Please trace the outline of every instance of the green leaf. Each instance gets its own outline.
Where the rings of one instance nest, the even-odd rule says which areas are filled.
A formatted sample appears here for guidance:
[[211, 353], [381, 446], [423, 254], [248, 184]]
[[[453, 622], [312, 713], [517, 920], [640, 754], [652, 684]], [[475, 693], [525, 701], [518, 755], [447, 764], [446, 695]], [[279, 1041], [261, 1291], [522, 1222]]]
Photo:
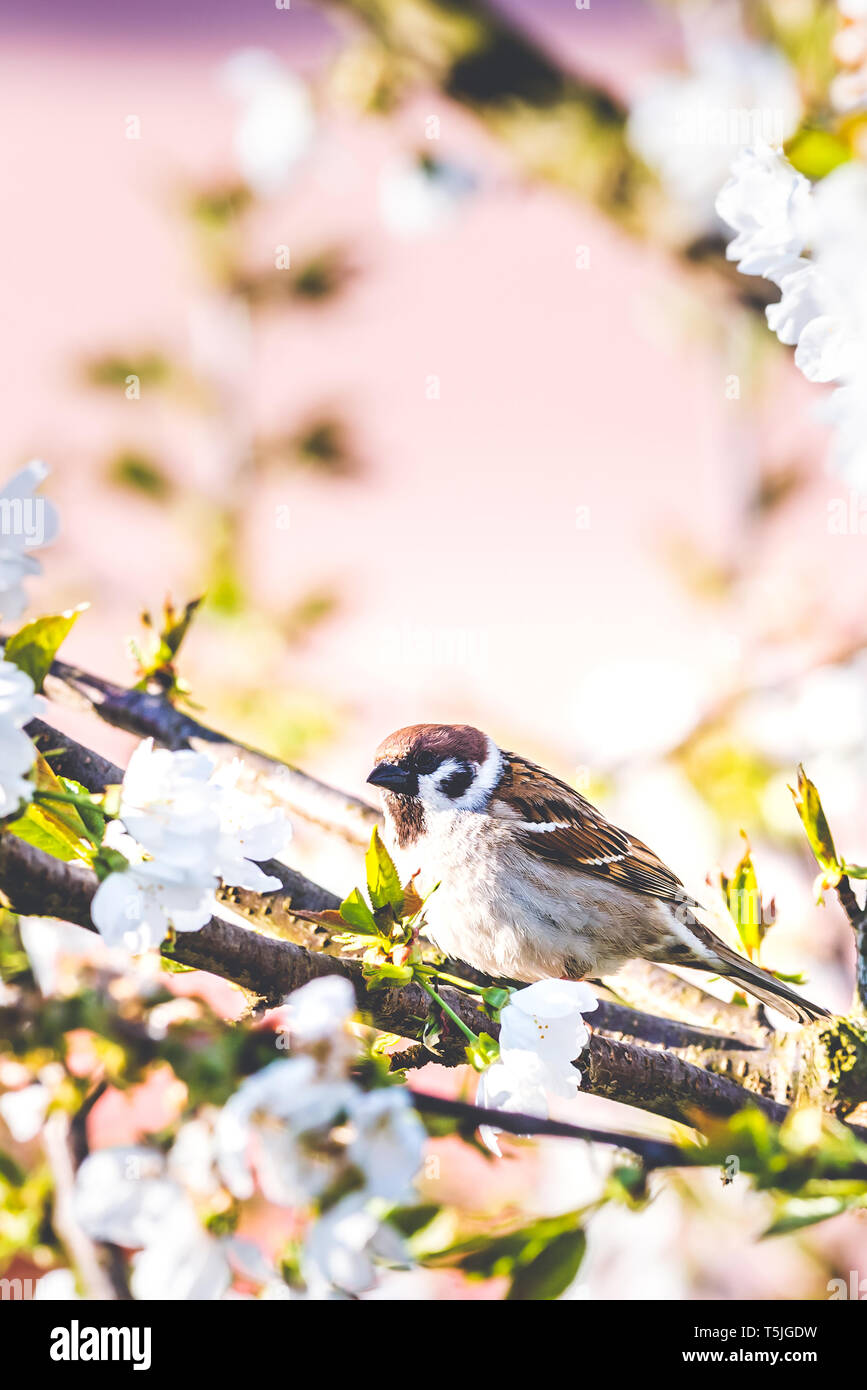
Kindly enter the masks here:
[[586, 1248], [586, 1238], [582, 1229], [563, 1232], [555, 1237], [528, 1263], [518, 1267], [506, 1296], [508, 1301], [557, 1299], [572, 1283], [581, 1265]]
[[160, 959], [161, 968], [168, 973], [176, 974], [193, 973], [196, 968], [186, 965], [179, 961], [163, 955]]
[[786, 157], [796, 170], [812, 181], [821, 179], [837, 166], [852, 159], [852, 151], [849, 145], [833, 132], [814, 128], [801, 128], [785, 146]]
[[402, 912], [404, 895], [397, 870], [379, 834], [378, 828], [374, 826], [365, 861], [367, 884], [371, 902], [375, 910], [389, 906], [394, 910], [395, 916], [399, 918]]
[[102, 846], [98, 851], [93, 860], [93, 867], [99, 880], [102, 881], [112, 873], [121, 873], [129, 869], [129, 861], [121, 852], [114, 849]]
[[611, 1172], [606, 1184], [606, 1196], [622, 1203], [634, 1210], [643, 1207], [648, 1199], [647, 1178], [646, 1171], [641, 1164], [631, 1165], [626, 1164], [615, 1167]]
[[106, 820], [100, 809], [95, 805], [89, 805], [87, 799], [90, 795], [87, 789], [80, 783], [71, 778], [62, 776], [58, 779], [60, 784], [64, 789], [81, 796], [82, 800], [76, 805], [75, 809], [85, 827], [92, 842], [96, 845], [100, 845], [104, 835]]
[[164, 386], [172, 374], [172, 365], [160, 352], [153, 350], [142, 350], [132, 355], [110, 354], [88, 361], [84, 367], [86, 378], [90, 384], [100, 387], [124, 387], [129, 376], [137, 376], [142, 384], [150, 386]]
[[67, 826], [44, 807], [30, 803], [20, 817], [6, 825], [5, 829], [19, 839], [57, 859], [68, 862], [87, 858], [79, 837], [72, 835]]
[[765, 933], [762, 904], [756, 873], [752, 862], [750, 845], [745, 832], [741, 831], [745, 846], [743, 855], [726, 887], [726, 895], [728, 910], [736, 926], [742, 944], [751, 960], [757, 956]]
[[442, 1209], [438, 1203], [425, 1203], [416, 1205], [394, 1208], [385, 1219], [393, 1226], [407, 1239], [413, 1236], [430, 1224], [439, 1214]]
[[357, 930], [367, 934], [379, 936], [379, 929], [370, 908], [356, 887], [350, 893], [340, 905], [340, 915], [344, 922], [352, 926]]
[[499, 1043], [486, 1033], [481, 1033], [474, 1043], [469, 1044], [466, 1049], [467, 1060], [477, 1071], [482, 1072], [499, 1059], [500, 1053]]
[[181, 610], [176, 610], [169, 600], [164, 606], [164, 624], [160, 634], [161, 640], [171, 657], [176, 657], [192, 622], [203, 601], [203, 595], [187, 602]]
[[[435, 1266], [447, 1265], [458, 1268], [468, 1278], [514, 1277], [518, 1267], [528, 1268], [554, 1241], [565, 1235], [575, 1238], [573, 1249], [573, 1255], [583, 1255], [583, 1232], [579, 1226], [583, 1213], [578, 1210], [551, 1218], [542, 1218], [516, 1230], [490, 1235], [478, 1234], [466, 1240], [429, 1253], [428, 1261]], [[571, 1278], [580, 1263], [578, 1257]], [[565, 1255], [565, 1248], [561, 1246], [560, 1255]]]
[[410, 983], [413, 978], [413, 967], [408, 965], [400, 966], [387, 962], [379, 966], [363, 966], [363, 973], [369, 991], [397, 985], [404, 985]]
[[75, 608], [59, 614], [42, 617], [26, 624], [5, 643], [5, 657], [30, 676], [37, 691], [41, 691], [44, 679], [58, 650], [79, 616], [89, 605], [81, 604]]
[[835, 880], [839, 878], [842, 869], [838, 861], [833, 839], [825, 816], [817, 789], [804, 772], [803, 766], [799, 766], [797, 791], [790, 787], [798, 814], [803, 824], [807, 837], [816, 859], [829, 878]]
[[[42, 802], [35, 800], [28, 804], [17, 819], [7, 824], [6, 829], [20, 839], [65, 862], [77, 859], [90, 863], [93, 854], [88, 827], [73, 804], [64, 800]], [[42, 755], [37, 752], [32, 775], [36, 790], [35, 795], [56, 792], [62, 795], [69, 795]]]
[[114, 484], [141, 493], [154, 500], [164, 500], [171, 496], [173, 489], [173, 483], [158, 464], [143, 454], [133, 451], [123, 451], [114, 458], [108, 467], [108, 480]]
[[[466, 1254], [458, 1247], [455, 1252], [459, 1257], [453, 1262], [469, 1278], [480, 1279], [511, 1275], [527, 1246], [528, 1238], [525, 1229], [503, 1235], [471, 1242]], [[447, 1257], [453, 1252], [446, 1251]]]
[[781, 1205], [775, 1218], [762, 1234], [762, 1238], [790, 1233], [829, 1219], [855, 1207], [863, 1207], [867, 1202], [867, 1195], [843, 1198], [829, 1196], [814, 1198], [792, 1198]]
[[496, 986], [491, 986], [484, 989], [481, 996], [485, 1004], [495, 1011], [499, 1010], [509, 1001], [512, 992], [510, 989]]
[[10, 1155], [0, 1149], [0, 1181], [12, 1187], [21, 1187], [27, 1178], [24, 1172]]

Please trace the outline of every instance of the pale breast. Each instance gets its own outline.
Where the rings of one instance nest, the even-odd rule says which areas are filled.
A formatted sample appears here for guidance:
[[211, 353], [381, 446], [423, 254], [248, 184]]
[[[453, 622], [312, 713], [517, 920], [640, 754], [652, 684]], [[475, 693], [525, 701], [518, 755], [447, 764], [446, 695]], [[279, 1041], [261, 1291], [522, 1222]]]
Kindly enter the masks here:
[[615, 971], [627, 958], [644, 954], [659, 931], [662, 905], [585, 874], [553, 868], [520, 846], [504, 822], [470, 811], [429, 816], [423, 843], [403, 849], [390, 845], [404, 881], [421, 869], [416, 884], [423, 896], [430, 893], [425, 912], [426, 934], [441, 951], [492, 975], [530, 981], [555, 976], [581, 976]]

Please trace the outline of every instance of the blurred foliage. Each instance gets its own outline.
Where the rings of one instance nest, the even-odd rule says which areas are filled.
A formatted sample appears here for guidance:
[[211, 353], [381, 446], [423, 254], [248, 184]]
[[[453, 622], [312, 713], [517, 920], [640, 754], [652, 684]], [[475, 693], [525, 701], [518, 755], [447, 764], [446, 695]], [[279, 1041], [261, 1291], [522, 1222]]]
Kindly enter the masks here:
[[764, 796], [777, 771], [776, 765], [767, 757], [750, 749], [723, 728], [714, 727], [698, 734], [677, 752], [676, 760], [692, 786], [711, 810], [725, 833], [739, 832], [743, 823], [760, 826], [766, 824]]
[[141, 622], [147, 636], [147, 645], [143, 646], [131, 638], [130, 647], [137, 666], [137, 680], [135, 688], [141, 691], [155, 689], [174, 704], [180, 701], [189, 703], [190, 686], [178, 675], [177, 663], [180, 648], [203, 601], [202, 596], [188, 601], [181, 610], [176, 609], [169, 596], [164, 602], [161, 621], [157, 623], [149, 611], [141, 613]]
[[264, 306], [278, 306], [292, 302], [317, 304], [334, 298], [345, 288], [353, 277], [354, 271], [346, 251], [340, 247], [329, 247], [304, 258], [297, 267], [273, 268], [259, 272], [239, 272], [230, 289], [255, 309]]
[[626, 109], [607, 89], [567, 72], [502, 15], [470, 0], [458, 6], [448, 0], [336, 0], [336, 6], [365, 22], [373, 45], [338, 61], [332, 80], [338, 94], [368, 111], [391, 110], [398, 92], [405, 95], [411, 87], [435, 85], [449, 98], [471, 109], [497, 138], [506, 144], [523, 170], [555, 182], [602, 208], [608, 215], [635, 230], [646, 229], [649, 221], [659, 217], [661, 200], [654, 178], [628, 145], [625, 135]]
[[785, 146], [786, 156], [793, 167], [812, 181], [820, 179], [837, 167], [852, 158], [850, 143], [830, 131], [803, 127]]
[[700, 1150], [690, 1149], [684, 1151], [691, 1164], [732, 1169], [731, 1160], [736, 1159], [736, 1171], [748, 1175], [757, 1189], [798, 1196], [804, 1199], [833, 1196], [864, 1202], [867, 1197], [867, 1167], [862, 1175], [853, 1178], [852, 1169], [867, 1164], [867, 1146], [849, 1129], [817, 1108], [794, 1107], [782, 1125], [776, 1125], [761, 1111], [749, 1107], [727, 1120], [704, 1122], [703, 1129], [706, 1143]]
[[172, 381], [174, 374], [172, 363], [165, 355], [156, 350], [143, 350], [129, 355], [108, 353], [86, 362], [84, 366], [85, 379], [90, 385], [106, 388], [124, 388], [129, 377], [136, 377], [142, 386], [158, 388], [164, 387]]
[[763, 39], [778, 48], [788, 59], [796, 71], [808, 111], [826, 111], [827, 92], [835, 71], [831, 43], [839, 25], [839, 11], [830, 0], [775, 0], [745, 0], [742, 6], [746, 23]]
[[155, 501], [167, 502], [176, 494], [174, 481], [158, 461], [138, 450], [122, 450], [111, 460], [106, 470], [107, 482], [145, 496]]
[[322, 622], [333, 615], [339, 607], [339, 597], [330, 589], [318, 588], [310, 591], [293, 604], [278, 621], [281, 633], [287, 642], [294, 646], [305, 642]]
[[324, 745], [333, 739], [339, 727], [340, 708], [319, 692], [307, 692], [301, 689], [283, 689], [277, 692], [272, 689], [266, 702], [262, 697], [261, 683], [254, 688], [224, 686], [217, 694], [213, 706], [219, 713], [221, 723], [238, 730], [238, 737], [258, 747], [266, 747], [276, 757], [295, 764], [315, 747]]
[[469, 1280], [505, 1278], [510, 1281], [506, 1297], [509, 1301], [549, 1300], [558, 1298], [577, 1276], [586, 1251], [586, 1238], [582, 1224], [585, 1213], [577, 1210], [558, 1217], [543, 1218], [504, 1233], [480, 1233], [427, 1256], [425, 1263], [434, 1268], [448, 1267], [457, 1269]]
[[332, 414], [320, 414], [312, 417], [298, 429], [288, 434], [260, 438], [256, 443], [254, 459], [257, 467], [301, 467], [332, 477], [346, 477], [357, 473], [359, 465], [347, 426], [344, 421]]

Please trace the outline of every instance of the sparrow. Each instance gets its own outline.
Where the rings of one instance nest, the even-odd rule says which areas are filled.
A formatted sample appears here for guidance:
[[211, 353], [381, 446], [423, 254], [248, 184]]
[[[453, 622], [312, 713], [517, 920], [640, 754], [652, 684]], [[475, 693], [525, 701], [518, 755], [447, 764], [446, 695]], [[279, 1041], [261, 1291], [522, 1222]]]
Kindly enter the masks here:
[[618, 828], [577, 791], [528, 759], [499, 748], [489, 736], [469, 725], [418, 724], [400, 729], [380, 743], [368, 782], [381, 790], [387, 845], [404, 883], [412, 879], [425, 904], [425, 933], [438, 949], [492, 976], [530, 982], [555, 976], [571, 979], [613, 974], [632, 958], [710, 972], [725, 977], [790, 1018], [803, 1023], [830, 1015], [728, 946], [696, 915], [706, 910], [686, 893], [679, 878], [642, 841]]

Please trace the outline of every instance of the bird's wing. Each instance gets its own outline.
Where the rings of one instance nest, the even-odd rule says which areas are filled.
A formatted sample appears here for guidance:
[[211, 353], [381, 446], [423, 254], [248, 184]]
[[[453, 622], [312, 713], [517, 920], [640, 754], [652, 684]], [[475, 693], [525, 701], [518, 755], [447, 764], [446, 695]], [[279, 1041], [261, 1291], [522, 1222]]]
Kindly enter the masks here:
[[506, 754], [506, 770], [488, 809], [491, 816], [509, 818], [523, 847], [540, 858], [601, 878], [641, 894], [696, 905], [686, 894], [680, 880], [646, 845], [609, 822], [601, 812], [575, 790], [536, 765], [513, 754]]

